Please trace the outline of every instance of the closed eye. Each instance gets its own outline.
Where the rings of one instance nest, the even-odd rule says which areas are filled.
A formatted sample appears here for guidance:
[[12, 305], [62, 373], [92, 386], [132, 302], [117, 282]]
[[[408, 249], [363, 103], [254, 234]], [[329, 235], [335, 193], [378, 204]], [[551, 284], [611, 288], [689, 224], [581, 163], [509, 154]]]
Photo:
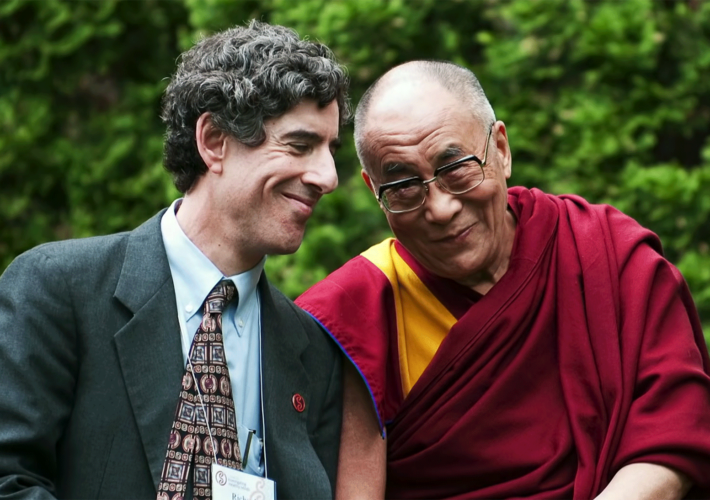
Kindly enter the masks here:
[[381, 199], [384, 194], [389, 192], [390, 194], [401, 193], [405, 193], [411, 190], [412, 187], [422, 186], [422, 181], [417, 177], [411, 177], [404, 179], [384, 184], [379, 187], [378, 195], [378, 199]]
[[438, 169], [437, 174], [439, 176], [444, 176], [454, 178], [465, 174], [466, 170], [472, 167], [476, 166], [472, 160], [467, 160], [469, 161], [458, 162], [452, 165], [448, 165], [443, 168]]
[[311, 150], [312, 146], [310, 144], [302, 143], [290, 143], [289, 146], [295, 150], [300, 153], [307, 153]]

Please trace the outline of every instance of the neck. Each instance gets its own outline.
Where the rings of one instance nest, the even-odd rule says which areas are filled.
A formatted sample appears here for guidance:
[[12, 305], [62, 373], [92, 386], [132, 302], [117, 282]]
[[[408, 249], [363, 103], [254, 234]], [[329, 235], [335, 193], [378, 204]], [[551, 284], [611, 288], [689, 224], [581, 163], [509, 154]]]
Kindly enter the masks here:
[[178, 223], [185, 234], [190, 240], [220, 271], [225, 276], [232, 276], [253, 268], [264, 256], [249, 255], [236, 236], [239, 232], [230, 221], [226, 220], [220, 216], [224, 213], [215, 206], [211, 198], [197, 191], [186, 194], [180, 206], [176, 215]]

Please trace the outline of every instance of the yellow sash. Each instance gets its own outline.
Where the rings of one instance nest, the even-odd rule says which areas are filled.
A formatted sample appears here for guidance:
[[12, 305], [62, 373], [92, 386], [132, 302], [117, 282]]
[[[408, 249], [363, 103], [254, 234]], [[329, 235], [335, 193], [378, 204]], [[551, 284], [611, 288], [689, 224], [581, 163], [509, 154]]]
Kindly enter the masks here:
[[394, 238], [389, 238], [360, 254], [378, 267], [387, 277], [392, 287], [394, 298], [397, 328], [400, 370], [404, 394], [406, 396], [429, 364], [444, 338], [457, 320], [431, 292], [396, 251]]

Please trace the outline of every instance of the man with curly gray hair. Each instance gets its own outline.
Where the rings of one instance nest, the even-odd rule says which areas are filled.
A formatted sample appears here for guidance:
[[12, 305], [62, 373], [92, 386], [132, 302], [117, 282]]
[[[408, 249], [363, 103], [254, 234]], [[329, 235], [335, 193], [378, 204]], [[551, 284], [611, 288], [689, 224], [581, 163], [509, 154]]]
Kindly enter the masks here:
[[58, 498], [216, 498], [225, 493], [214, 489], [232, 485], [229, 498], [246, 494], [251, 487], [268, 498], [277, 485], [279, 498], [333, 498], [342, 416], [341, 365], [337, 346], [315, 321], [269, 284], [262, 270], [267, 254], [294, 253], [302, 242], [306, 223], [319, 199], [338, 185], [333, 155], [338, 146], [340, 126], [349, 119], [346, 73], [325, 45], [301, 39], [292, 29], [256, 22], [209, 36], [184, 53], [165, 93], [162, 117], [167, 126], [164, 163], [183, 197], [130, 233], [46, 244], [19, 256], [0, 278], [0, 331], [18, 333], [0, 337], [0, 496]]

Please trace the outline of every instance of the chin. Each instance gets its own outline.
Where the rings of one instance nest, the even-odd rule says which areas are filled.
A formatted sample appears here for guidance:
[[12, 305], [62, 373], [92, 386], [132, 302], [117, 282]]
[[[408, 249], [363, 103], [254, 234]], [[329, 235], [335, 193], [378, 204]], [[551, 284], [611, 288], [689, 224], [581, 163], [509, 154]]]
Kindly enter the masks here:
[[439, 268], [433, 272], [441, 277], [456, 281], [460, 283], [465, 282], [469, 279], [471, 275], [475, 273], [476, 267], [470, 263], [454, 262], [449, 261], [444, 269], [439, 266]]
[[296, 252], [300, 247], [304, 238], [301, 237], [297, 239], [285, 239], [276, 243], [268, 253], [270, 255], [281, 255], [292, 254]]

